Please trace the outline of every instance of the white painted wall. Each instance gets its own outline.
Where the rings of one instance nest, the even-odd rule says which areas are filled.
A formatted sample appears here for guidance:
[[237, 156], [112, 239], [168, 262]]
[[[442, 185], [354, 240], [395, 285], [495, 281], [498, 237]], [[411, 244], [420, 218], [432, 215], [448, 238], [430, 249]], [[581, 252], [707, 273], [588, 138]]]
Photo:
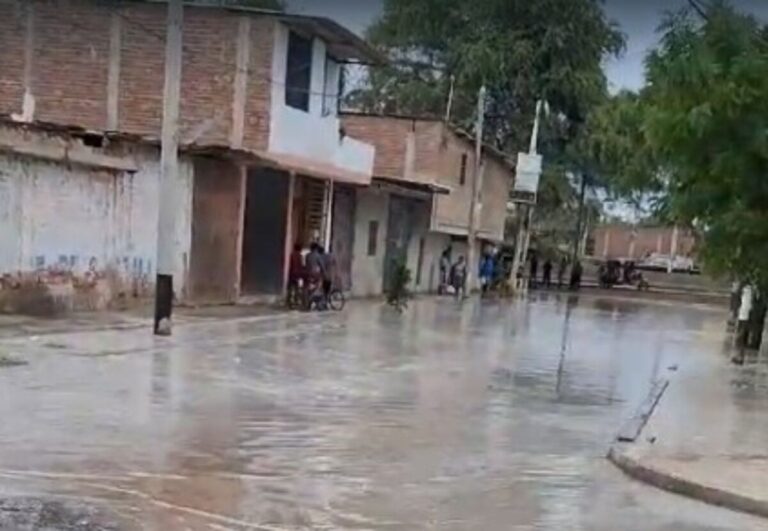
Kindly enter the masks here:
[[[372, 296], [382, 294], [384, 262], [386, 247], [386, 236], [389, 206], [389, 194], [376, 189], [366, 188], [359, 188], [356, 194], [357, 201], [355, 219], [355, 230], [352, 266], [352, 295], [357, 296]], [[379, 226], [376, 252], [375, 256], [368, 256], [369, 225], [372, 220], [378, 221]]]
[[[140, 170], [134, 174], [100, 170], [81, 166], [6, 155], [0, 155], [0, 274], [15, 274], [39, 271], [68, 270], [80, 276], [92, 268], [98, 271], [116, 271], [123, 280], [141, 279], [150, 284], [154, 284], [157, 242], [159, 155], [155, 150], [147, 149], [133, 153]], [[188, 160], [181, 158], [177, 202], [175, 287], [179, 297], [184, 295], [191, 241], [192, 165]]]
[[[288, 27], [282, 24], [276, 24], [275, 42], [272, 66], [272, 84], [269, 147], [269, 151], [279, 155], [288, 155], [310, 159], [321, 164], [334, 165], [345, 170], [372, 175], [375, 150], [373, 146], [348, 137], [341, 138], [340, 124], [335, 105], [330, 105], [332, 112], [324, 114], [324, 101], [327, 90], [333, 90], [333, 97], [338, 89], [340, 68], [334, 65], [326, 69], [326, 46], [322, 40], [314, 38], [309, 110], [307, 112], [287, 106], [285, 102], [285, 82], [289, 33]], [[326, 79], [326, 70], [330, 76]]]

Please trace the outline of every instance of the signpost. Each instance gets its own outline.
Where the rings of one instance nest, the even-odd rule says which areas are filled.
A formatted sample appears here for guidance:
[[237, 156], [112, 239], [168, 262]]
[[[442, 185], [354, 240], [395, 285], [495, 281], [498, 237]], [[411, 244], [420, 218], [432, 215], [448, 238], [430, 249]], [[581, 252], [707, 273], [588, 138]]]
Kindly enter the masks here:
[[525, 262], [530, 241], [530, 230], [542, 168], [543, 157], [537, 153], [537, 145], [540, 115], [546, 104], [540, 99], [537, 104], [530, 145], [528, 153], [518, 153], [516, 169], [516, 176], [511, 199], [519, 213], [518, 217], [519, 223], [516, 239], [512, 270], [514, 286], [516, 290], [522, 287], [517, 280], [517, 275]]

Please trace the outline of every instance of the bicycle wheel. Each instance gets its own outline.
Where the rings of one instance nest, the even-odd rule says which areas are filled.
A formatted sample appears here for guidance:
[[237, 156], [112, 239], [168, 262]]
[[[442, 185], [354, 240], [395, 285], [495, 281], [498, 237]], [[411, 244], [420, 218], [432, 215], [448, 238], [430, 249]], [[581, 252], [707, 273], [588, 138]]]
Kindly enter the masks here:
[[345, 303], [345, 299], [343, 293], [339, 290], [332, 290], [328, 297], [328, 304], [331, 309], [335, 311], [341, 311], [344, 307]]

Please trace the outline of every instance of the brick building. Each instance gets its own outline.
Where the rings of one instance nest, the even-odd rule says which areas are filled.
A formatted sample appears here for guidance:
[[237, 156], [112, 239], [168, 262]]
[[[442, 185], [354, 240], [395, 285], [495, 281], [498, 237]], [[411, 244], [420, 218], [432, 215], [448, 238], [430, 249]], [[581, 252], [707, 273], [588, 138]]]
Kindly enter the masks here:
[[[413, 273], [413, 288], [417, 291], [435, 291], [439, 282], [439, 256], [447, 246], [453, 247], [453, 258], [467, 254], [467, 238], [475, 162], [474, 138], [438, 120], [409, 117], [345, 114], [342, 119], [345, 133], [374, 144], [376, 150], [372, 187], [357, 190], [356, 236], [353, 269], [353, 292], [366, 295], [380, 293], [394, 263], [404, 259]], [[485, 242], [494, 243], [503, 241], [508, 196], [512, 180], [512, 166], [501, 153], [486, 145], [484, 153], [485, 167], [478, 222], [478, 235]]]
[[690, 230], [678, 229], [676, 236], [674, 227], [665, 226], [639, 227], [623, 224], [608, 224], [596, 226], [591, 236], [593, 244], [593, 255], [604, 258], [615, 259], [640, 259], [654, 254], [668, 256], [693, 257], [696, 242], [694, 234]]
[[[370, 185], [375, 148], [341, 133], [336, 109], [341, 65], [350, 61], [368, 63], [381, 60], [366, 43], [331, 20], [234, 8], [187, 6], [184, 15], [181, 92], [180, 147], [184, 157], [176, 197], [181, 226], [175, 245], [178, 298], [235, 301], [246, 295], [279, 294], [283, 288], [290, 242], [331, 237], [331, 208], [342, 210], [353, 186]], [[127, 263], [142, 263], [141, 276], [152, 280], [156, 244], [149, 234], [158, 217], [156, 190], [158, 174], [154, 169], [138, 180], [143, 168], [157, 164], [163, 100], [166, 7], [163, 3], [29, 0], [0, 0], [0, 117], [25, 126], [24, 132], [8, 135], [0, 145], [2, 174], [7, 187], [26, 207], [22, 225], [42, 233], [56, 225], [45, 218], [55, 214], [64, 233], [51, 232], [41, 238], [6, 237], [0, 240], [3, 274], [19, 278], [54, 264], [95, 264], [95, 270], [86, 273], [107, 277]], [[68, 147], [108, 156], [115, 149], [141, 149], [140, 165], [131, 154], [116, 169], [84, 164], [72, 164]], [[88, 216], [78, 216], [77, 206], [93, 202], [92, 192], [107, 181], [114, 194], [133, 186], [133, 192]], [[143, 228], [110, 222], [119, 202], [132, 200], [131, 219], [140, 220]], [[0, 198], [0, 232], [11, 234], [18, 228], [10, 223], [13, 200]], [[141, 243], [130, 242], [118, 250], [106, 250], [122, 231], [142, 230]], [[42, 160], [46, 170], [36, 169], [39, 178], [28, 180], [29, 164], [40, 165]], [[39, 154], [50, 143], [60, 144], [53, 158]], [[55, 181], [57, 194], [43, 191]], [[350, 274], [350, 255], [341, 261]], [[52, 124], [58, 137], [49, 139]]]

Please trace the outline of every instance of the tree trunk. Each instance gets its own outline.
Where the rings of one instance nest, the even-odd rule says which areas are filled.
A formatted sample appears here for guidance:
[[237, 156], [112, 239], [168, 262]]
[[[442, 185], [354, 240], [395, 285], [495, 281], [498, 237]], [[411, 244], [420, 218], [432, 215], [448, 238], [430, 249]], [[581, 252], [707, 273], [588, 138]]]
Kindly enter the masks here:
[[759, 350], [761, 346], [765, 324], [766, 316], [768, 312], [768, 300], [762, 293], [758, 293], [755, 297], [754, 303], [748, 323], [747, 340], [747, 348], [751, 350]]

